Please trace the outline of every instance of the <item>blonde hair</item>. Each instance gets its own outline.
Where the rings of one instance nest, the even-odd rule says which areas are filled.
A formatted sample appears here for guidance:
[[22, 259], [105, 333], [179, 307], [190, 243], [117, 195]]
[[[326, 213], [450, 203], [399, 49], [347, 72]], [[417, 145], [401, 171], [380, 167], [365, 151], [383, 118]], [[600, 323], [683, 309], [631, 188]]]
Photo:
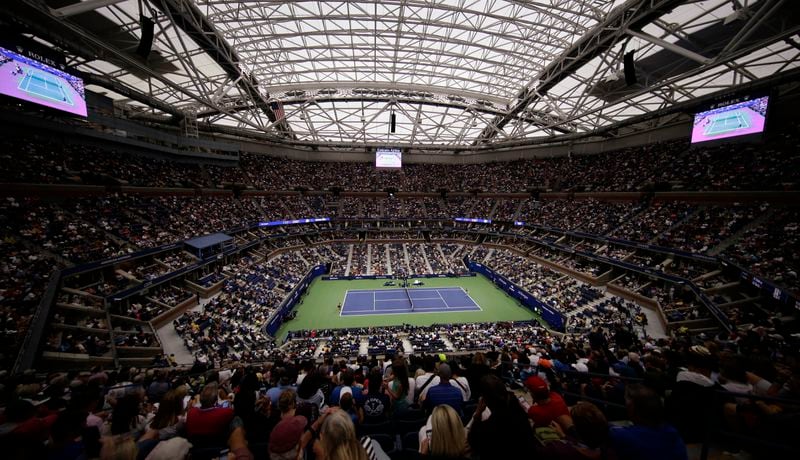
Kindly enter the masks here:
[[432, 413], [431, 420], [432, 429], [430, 443], [430, 454], [437, 457], [456, 458], [465, 456], [468, 452], [468, 448], [466, 431], [461, 419], [454, 409], [448, 405], [445, 404], [435, 407]]
[[328, 415], [325, 419], [320, 430], [320, 440], [322, 451], [325, 452], [327, 460], [367, 460], [367, 455], [365, 450], [360, 443], [356, 435], [355, 427], [349, 415], [345, 411], [337, 410]]
[[100, 460], [136, 460], [138, 453], [138, 448], [134, 440], [131, 436], [123, 435], [118, 436], [107, 436], [101, 439], [102, 445], [100, 455]]

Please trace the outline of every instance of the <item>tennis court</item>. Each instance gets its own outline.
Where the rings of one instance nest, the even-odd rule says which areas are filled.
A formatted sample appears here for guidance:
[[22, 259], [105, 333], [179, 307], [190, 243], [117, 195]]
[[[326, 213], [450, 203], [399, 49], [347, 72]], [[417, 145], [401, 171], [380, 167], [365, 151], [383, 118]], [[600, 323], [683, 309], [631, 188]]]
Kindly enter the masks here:
[[350, 290], [346, 291], [340, 314], [340, 316], [351, 316], [374, 315], [420, 313], [435, 313], [465, 311], [481, 311], [480, 306], [460, 287], [438, 287], [431, 288], [388, 289], [372, 290]]
[[720, 116], [712, 119], [712, 122], [704, 129], [704, 135], [709, 136], [717, 135], [741, 129], [746, 129], [750, 127], [747, 118], [747, 116], [738, 111], [734, 111], [736, 112], [720, 114]]
[[29, 69], [27, 74], [23, 77], [19, 84], [18, 89], [38, 96], [44, 98], [70, 105], [74, 105], [68, 94], [62, 86], [57, 77], [33, 69]]

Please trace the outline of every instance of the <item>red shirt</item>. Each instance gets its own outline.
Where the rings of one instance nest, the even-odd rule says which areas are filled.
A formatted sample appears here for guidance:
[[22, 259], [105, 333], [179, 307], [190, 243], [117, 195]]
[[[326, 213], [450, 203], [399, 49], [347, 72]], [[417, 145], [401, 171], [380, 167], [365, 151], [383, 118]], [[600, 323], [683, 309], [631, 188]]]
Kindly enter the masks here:
[[230, 408], [215, 407], [206, 409], [192, 407], [187, 414], [186, 425], [186, 432], [189, 437], [221, 437], [219, 436], [227, 437], [229, 428], [228, 427], [234, 416], [234, 411]]
[[543, 427], [547, 426], [558, 417], [562, 415], [569, 415], [569, 410], [565, 402], [561, 396], [554, 392], [550, 392], [549, 398], [549, 402], [545, 403], [539, 403], [532, 406], [528, 409], [528, 416], [534, 423], [534, 427]]

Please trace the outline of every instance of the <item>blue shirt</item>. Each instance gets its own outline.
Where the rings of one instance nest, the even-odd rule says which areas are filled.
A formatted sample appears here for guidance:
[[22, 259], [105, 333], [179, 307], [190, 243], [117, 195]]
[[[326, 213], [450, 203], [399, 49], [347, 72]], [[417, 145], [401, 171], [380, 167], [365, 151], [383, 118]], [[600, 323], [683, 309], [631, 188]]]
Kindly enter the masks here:
[[277, 407], [280, 394], [284, 391], [288, 389], [296, 390], [295, 386], [289, 385], [284, 386], [279, 386], [270, 388], [266, 393], [266, 397], [270, 399], [273, 407]]
[[610, 440], [617, 453], [620, 460], [637, 460], [641, 459], [654, 460], [687, 460], [688, 456], [686, 447], [675, 427], [665, 424], [655, 428], [639, 425], [624, 427], [611, 427], [610, 432]]
[[462, 414], [463, 394], [459, 389], [451, 385], [449, 382], [439, 384], [429, 388], [424, 403], [426, 409], [431, 410], [438, 405], [445, 404], [449, 405], [455, 409], [457, 413]]

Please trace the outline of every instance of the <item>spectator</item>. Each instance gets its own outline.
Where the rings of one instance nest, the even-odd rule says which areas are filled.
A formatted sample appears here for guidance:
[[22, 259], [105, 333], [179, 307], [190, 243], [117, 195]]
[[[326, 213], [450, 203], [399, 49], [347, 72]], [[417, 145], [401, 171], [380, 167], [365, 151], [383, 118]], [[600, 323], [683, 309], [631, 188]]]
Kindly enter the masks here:
[[415, 390], [416, 394], [415, 398], [418, 399], [424, 391], [426, 391], [429, 386], [433, 384], [436, 377], [435, 370], [435, 361], [433, 356], [426, 353], [423, 357], [422, 366], [423, 374], [416, 376], [415, 383]]
[[452, 377], [450, 381], [451, 385], [458, 388], [462, 393], [464, 403], [470, 401], [472, 397], [471, 389], [468, 380], [465, 376], [461, 375], [463, 371], [457, 360], [451, 360], [449, 364], [452, 373]]
[[459, 389], [451, 385], [450, 380], [452, 375], [450, 366], [445, 363], [439, 365], [438, 374], [440, 382], [436, 385], [429, 388], [423, 400], [423, 405], [429, 412], [439, 405], [446, 404], [452, 407], [457, 413], [462, 414], [463, 394]]
[[143, 438], [146, 439], [154, 439], [160, 441], [170, 439], [174, 437], [182, 435], [184, 430], [186, 419], [185, 413], [184, 398], [187, 394], [187, 389], [184, 385], [172, 390], [168, 391], [159, 404], [158, 409]]
[[448, 405], [439, 405], [434, 408], [430, 418], [430, 425], [427, 425], [420, 430], [420, 443], [419, 452], [423, 455], [428, 455], [437, 459], [464, 459], [468, 457], [469, 451], [469, 446], [467, 442], [467, 434], [461, 419], [454, 409]]
[[569, 410], [563, 398], [557, 393], [550, 390], [546, 381], [538, 376], [530, 376], [525, 380], [524, 384], [532, 396], [533, 404], [527, 410], [528, 417], [533, 421], [534, 427], [543, 427], [548, 426], [553, 422], [564, 416], [569, 416]]
[[187, 414], [186, 423], [186, 431], [189, 441], [195, 446], [211, 446], [224, 445], [228, 437], [228, 427], [234, 416], [233, 408], [216, 406], [219, 396], [219, 388], [217, 382], [211, 382], [204, 386], [199, 396], [200, 407], [192, 407]]
[[345, 369], [342, 374], [342, 384], [335, 387], [331, 393], [330, 402], [331, 405], [338, 405], [339, 403], [340, 396], [346, 393], [349, 393], [353, 395], [354, 399], [358, 404], [363, 400], [362, 392], [362, 388], [358, 386], [354, 386], [354, 376], [353, 371], [349, 369]]
[[650, 459], [655, 460], [673, 460], [688, 459], [687, 449], [677, 430], [671, 426], [665, 423], [661, 399], [652, 389], [640, 384], [631, 384], [626, 387], [625, 397], [628, 413], [633, 425], [626, 427], [615, 427], [610, 430], [611, 444], [619, 455], [620, 460]]
[[[687, 356], [687, 368], [677, 373], [676, 380], [665, 406], [668, 420], [677, 428], [681, 436], [686, 443], [700, 442], [705, 439], [709, 424], [714, 418], [713, 392], [719, 388], [712, 379], [713, 358], [710, 352], [705, 346], [697, 345], [691, 347]], [[685, 416], [688, 410], [694, 411], [694, 416], [689, 417]]]
[[354, 425], [358, 426], [363, 422], [364, 416], [361, 408], [355, 405], [354, 400], [352, 393], [344, 393], [340, 399], [340, 407], [351, 419]]
[[553, 422], [551, 425], [559, 435], [560, 439], [546, 444], [538, 452], [543, 460], [593, 460], [602, 459], [613, 460], [617, 458], [615, 453], [608, 444], [609, 432], [609, 426], [605, 416], [594, 404], [586, 402], [580, 402], [572, 408], [570, 415], [573, 424], [564, 429], [557, 423]]
[[364, 416], [364, 423], [374, 424], [382, 422], [387, 420], [390, 407], [390, 399], [382, 390], [383, 384], [382, 373], [376, 368], [370, 372], [368, 382], [368, 391], [361, 405]]
[[487, 375], [481, 381], [479, 403], [468, 427], [469, 432], [468, 441], [473, 453], [482, 458], [516, 458], [522, 452], [533, 452], [534, 447], [532, 431], [525, 413], [512, 393], [508, 391], [500, 378], [494, 375]]
[[148, 401], [152, 403], [158, 403], [161, 399], [169, 390], [170, 386], [166, 379], [166, 373], [160, 370], [156, 370], [156, 379], [152, 382], [148, 388], [147, 393]]
[[396, 358], [393, 362], [391, 367], [392, 371], [389, 381], [386, 387], [386, 391], [392, 401], [393, 413], [396, 415], [406, 412], [411, 404], [409, 397], [411, 393], [410, 380], [408, 376], [408, 369], [405, 362], [402, 358]]
[[[314, 420], [322, 410], [325, 403], [325, 397], [321, 389], [321, 381], [322, 377], [318, 371], [313, 370], [307, 374], [298, 385], [297, 396], [298, 407], [301, 413]], [[300, 375], [297, 379], [300, 380]]]
[[284, 368], [278, 368], [275, 372], [276, 380], [276, 385], [268, 390], [266, 396], [272, 403], [273, 408], [276, 408], [278, 403], [279, 398], [282, 393], [287, 390], [294, 390], [294, 386], [290, 383], [292, 379], [290, 377], [287, 370]]
[[[325, 412], [321, 418], [311, 426], [310, 432], [319, 435], [313, 446], [313, 451], [316, 459], [323, 460], [388, 460], [389, 458], [378, 443], [367, 436], [360, 441], [356, 436], [356, 430], [349, 416], [340, 409], [332, 408]], [[304, 435], [304, 441], [308, 442], [311, 438]]]
[[130, 391], [117, 401], [113, 409], [111, 416], [111, 425], [110, 429], [112, 435], [131, 434], [135, 440], [141, 435], [147, 421], [142, 413], [143, 409], [142, 405], [144, 397], [144, 390]]
[[309, 421], [303, 416], [295, 414], [296, 406], [296, 395], [293, 390], [289, 389], [283, 391], [279, 397], [278, 406], [280, 413], [280, 421], [274, 428], [269, 436], [269, 448], [271, 460], [295, 460], [298, 456], [299, 445], [303, 434]]

